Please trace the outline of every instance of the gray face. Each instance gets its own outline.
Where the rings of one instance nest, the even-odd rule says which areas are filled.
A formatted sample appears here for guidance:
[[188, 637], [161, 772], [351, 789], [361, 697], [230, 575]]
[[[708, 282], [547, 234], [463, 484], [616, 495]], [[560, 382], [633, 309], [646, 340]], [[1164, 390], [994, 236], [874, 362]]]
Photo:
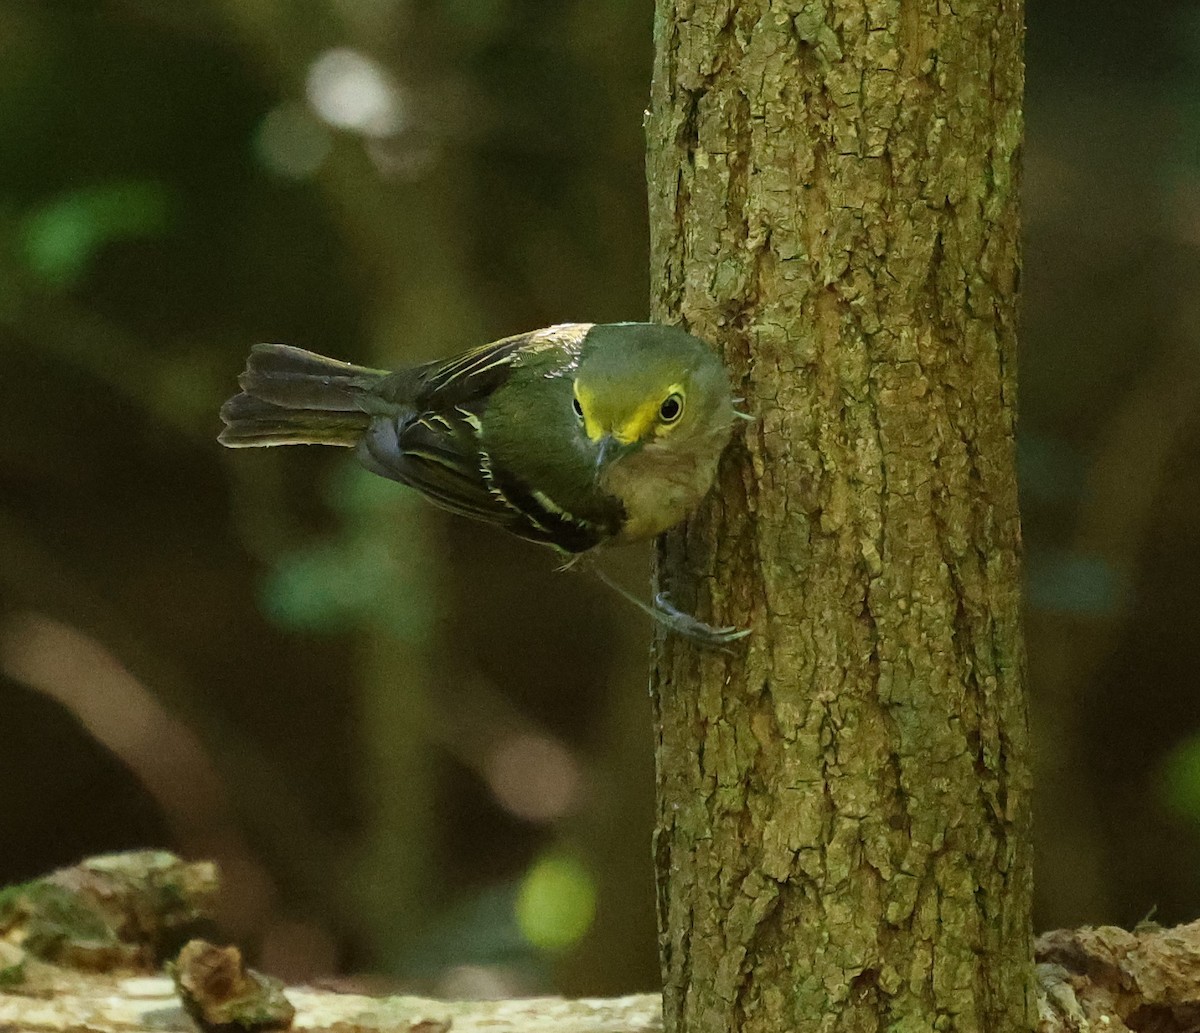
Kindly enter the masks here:
[[718, 356], [706, 343], [678, 328], [652, 324], [609, 324], [594, 326], [585, 340], [574, 382], [574, 408], [586, 437], [596, 446], [598, 466], [630, 449], [651, 445], [674, 447], [728, 426], [732, 417], [731, 394], [727, 374]]

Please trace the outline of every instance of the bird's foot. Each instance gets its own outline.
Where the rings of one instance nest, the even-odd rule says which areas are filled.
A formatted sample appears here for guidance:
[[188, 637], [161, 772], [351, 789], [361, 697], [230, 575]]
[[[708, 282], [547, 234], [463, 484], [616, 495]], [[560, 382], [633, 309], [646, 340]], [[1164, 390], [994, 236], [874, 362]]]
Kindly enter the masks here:
[[750, 634], [750, 629], [742, 629], [732, 626], [714, 626], [706, 623], [674, 606], [664, 592], [655, 596], [653, 614], [654, 618], [668, 630], [702, 644], [721, 646], [743, 639]]
[[561, 571], [572, 569], [588, 570], [599, 580], [646, 614], [665, 630], [679, 635], [697, 643], [717, 648], [721, 648], [750, 635], [750, 629], [741, 629], [731, 626], [712, 626], [676, 607], [665, 592], [658, 593], [651, 604], [631, 592], [611, 577], [585, 553], [573, 557], [557, 569]]

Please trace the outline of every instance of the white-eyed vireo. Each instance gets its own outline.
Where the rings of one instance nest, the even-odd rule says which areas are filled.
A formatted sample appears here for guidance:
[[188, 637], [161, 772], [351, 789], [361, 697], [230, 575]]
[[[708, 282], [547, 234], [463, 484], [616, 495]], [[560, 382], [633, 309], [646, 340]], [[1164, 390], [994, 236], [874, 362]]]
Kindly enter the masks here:
[[[392, 372], [356, 366], [285, 345], [256, 344], [238, 381], [242, 391], [223, 405], [221, 443], [232, 448], [311, 443], [352, 447], [365, 468], [413, 487], [435, 504], [576, 556], [605, 543], [625, 543], [652, 537], [680, 522], [708, 492], [736, 416], [727, 373], [716, 353], [704, 342], [677, 327], [649, 323], [579, 324], [559, 325], [510, 337], [456, 356]], [[677, 632], [720, 643], [741, 635], [733, 629], [710, 628], [658, 598], [653, 614]]]

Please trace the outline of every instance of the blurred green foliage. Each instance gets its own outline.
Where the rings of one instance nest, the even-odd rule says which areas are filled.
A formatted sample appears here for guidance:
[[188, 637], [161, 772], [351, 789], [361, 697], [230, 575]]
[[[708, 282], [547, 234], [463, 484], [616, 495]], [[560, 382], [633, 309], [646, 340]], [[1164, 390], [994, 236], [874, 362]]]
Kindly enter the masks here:
[[588, 930], [595, 916], [596, 904], [596, 884], [581, 859], [573, 855], [557, 852], [539, 858], [530, 868], [524, 877], [516, 903], [516, 917], [522, 933], [529, 942], [540, 949], [552, 951], [565, 949], [578, 942]]
[[1103, 558], [1065, 551], [1030, 551], [1026, 558], [1027, 599], [1030, 605], [1040, 612], [1051, 614], [1066, 614], [1094, 618], [1111, 616], [1123, 602], [1121, 589], [1114, 571]]
[[[505, 813], [488, 787], [490, 757], [517, 732], [561, 737], [578, 767], [591, 750], [645, 755], [648, 741], [599, 739], [623, 698], [645, 708], [635, 681], [606, 693], [608, 675], [646, 639], [642, 627], [614, 640], [605, 596], [553, 573], [552, 558], [434, 514], [401, 487], [359, 472], [344, 453], [227, 454], [215, 446], [216, 414], [253, 340], [284, 340], [375, 363], [423, 359], [556, 319], [636, 317], [646, 311], [639, 122], [649, 51], [649, 11], [618, 2], [602, 11], [486, 3], [191, 4], [115, 0], [51, 5], [0, 2], [0, 324], [3, 512], [0, 516], [1, 618], [41, 609], [94, 636], [197, 733], [224, 779], [225, 808], [192, 816], [159, 799], [176, 846], [213, 853], [227, 865], [231, 923], [301, 975], [321, 964], [436, 980], [459, 964], [502, 965], [526, 988], [548, 987], [551, 973], [517, 923], [518, 892], [563, 835], [639, 871], [643, 889], [608, 908], [621, 938], [630, 913], [644, 945], [608, 967], [613, 988], [650, 983], [654, 969], [648, 859], [649, 785], [635, 792], [644, 821], [616, 854], [567, 815], [533, 823]], [[317, 97], [311, 69], [332, 52], [357, 55], [338, 64], [396, 91], [400, 117], [375, 136], [321, 123], [321, 104], [356, 104], [344, 81], [333, 99]], [[0, 876], [32, 875], [90, 849], [84, 833], [67, 854], [57, 842], [0, 857]], [[301, 921], [314, 953], [288, 955], [272, 923]], [[534, 879], [534, 900], [551, 909], [575, 884]], [[561, 676], [584, 652], [594, 657], [564, 697]], [[422, 944], [443, 942], [438, 969], [424, 963]], [[120, 806], [103, 847], [122, 845]], [[571, 943], [587, 930], [576, 902], [572, 921]]]
[[1166, 755], [1163, 762], [1161, 776], [1161, 795], [1166, 804], [1182, 818], [1200, 825], [1200, 735], [1193, 735], [1176, 744]]
[[326, 496], [331, 511], [342, 518], [336, 534], [316, 539], [279, 556], [262, 587], [264, 613], [287, 630], [336, 633], [359, 627], [375, 626], [404, 640], [423, 641], [432, 634], [437, 601], [430, 588], [431, 559], [426, 554], [427, 542], [419, 535], [405, 535], [402, 530], [420, 519], [414, 512], [425, 503], [414, 493], [347, 463], [334, 472]]
[[112, 242], [161, 236], [170, 226], [170, 197], [164, 185], [156, 182], [118, 181], [70, 191], [28, 212], [23, 219], [20, 232], [23, 259], [31, 273], [49, 286], [64, 288], [77, 282], [103, 247]]

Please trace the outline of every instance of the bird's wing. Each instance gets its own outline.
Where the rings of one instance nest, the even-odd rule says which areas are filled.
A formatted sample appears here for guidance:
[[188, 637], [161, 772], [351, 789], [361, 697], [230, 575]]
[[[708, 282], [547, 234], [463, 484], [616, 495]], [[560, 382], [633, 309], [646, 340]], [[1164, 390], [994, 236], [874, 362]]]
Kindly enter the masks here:
[[418, 368], [419, 382], [418, 397], [427, 407], [441, 412], [448, 406], [486, 398], [505, 383], [522, 354], [522, 349], [530, 335], [519, 335], [472, 350], [456, 357], [427, 364]]
[[446, 359], [436, 360], [392, 374], [373, 389], [373, 394], [390, 402], [425, 411], [444, 413], [458, 406], [474, 407], [488, 398], [507, 381], [513, 370], [525, 364], [535, 363], [547, 373], [572, 368], [577, 361], [580, 346], [592, 324], [562, 324], [506, 338]]
[[375, 419], [359, 447], [360, 460], [372, 471], [413, 487], [438, 505], [472, 518], [503, 524], [513, 517], [508, 507], [490, 491], [483, 469], [475, 424], [477, 418], [468, 409], [449, 414], [427, 412], [408, 417]]
[[494, 524], [520, 537], [571, 553], [584, 552], [615, 532], [616, 526], [575, 517], [561, 509], [546, 495], [504, 469], [495, 467], [477, 435], [478, 416], [462, 407], [452, 414], [426, 413], [409, 419], [387, 418], [375, 419], [357, 447], [359, 459], [369, 470], [417, 489], [434, 504], [467, 517]]
[[577, 354], [577, 346], [591, 324], [567, 324], [498, 341], [450, 359], [430, 363], [394, 375], [377, 393], [402, 407], [402, 412], [375, 419], [359, 447], [359, 458], [370, 470], [411, 486], [442, 507], [475, 519], [495, 524], [523, 538], [577, 553], [593, 546], [607, 533], [607, 528], [573, 517], [554, 505], [548, 497], [505, 470], [494, 468], [482, 434], [482, 418], [490, 398], [523, 362], [537, 361], [540, 375], [551, 376], [571, 367]]

